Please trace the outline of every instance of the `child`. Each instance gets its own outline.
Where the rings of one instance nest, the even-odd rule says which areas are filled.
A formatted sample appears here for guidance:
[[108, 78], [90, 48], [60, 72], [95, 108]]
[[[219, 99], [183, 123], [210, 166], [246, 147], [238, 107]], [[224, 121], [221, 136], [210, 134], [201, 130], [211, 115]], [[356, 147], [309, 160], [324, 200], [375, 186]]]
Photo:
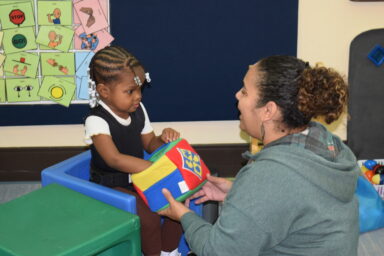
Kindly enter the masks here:
[[182, 232], [181, 224], [166, 218], [162, 226], [159, 214], [151, 211], [135, 191], [131, 183], [130, 174], [142, 171], [151, 165], [150, 161], [143, 160], [143, 151], [152, 152], [164, 143], [179, 139], [179, 133], [171, 128], [165, 128], [160, 136], [155, 136], [146, 111], [141, 101], [142, 96], [141, 91], [145, 83], [149, 81], [149, 75], [145, 72], [143, 67], [134, 56], [119, 46], [111, 46], [98, 51], [93, 57], [90, 64], [90, 77], [94, 82], [99, 99], [97, 100], [98, 106], [92, 109], [85, 122], [85, 135], [87, 143], [91, 144], [91, 181], [136, 196], [137, 213], [140, 217], [142, 249], [144, 255], [178, 255], [177, 248]]

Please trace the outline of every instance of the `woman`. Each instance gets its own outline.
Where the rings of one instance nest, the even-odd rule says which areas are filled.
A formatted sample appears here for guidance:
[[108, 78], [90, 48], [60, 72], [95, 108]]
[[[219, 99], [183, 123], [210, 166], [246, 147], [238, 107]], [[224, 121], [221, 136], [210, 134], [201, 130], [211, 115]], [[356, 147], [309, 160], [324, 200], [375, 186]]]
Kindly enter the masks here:
[[213, 200], [224, 201], [220, 216], [214, 225], [209, 224], [191, 212], [182, 204], [176, 201], [165, 188], [163, 192], [170, 203], [170, 207], [161, 213], [181, 222], [184, 229], [186, 238], [192, 250], [198, 255], [335, 255], [357, 255], [358, 229], [358, 205], [354, 193], [359, 170], [352, 152], [340, 139], [329, 132], [320, 124], [309, 120], [322, 116], [327, 123], [331, 123], [338, 118], [343, 111], [347, 100], [347, 86], [341, 76], [332, 69], [317, 66], [312, 68], [306, 63], [294, 57], [286, 56], [271, 56], [251, 65], [244, 79], [244, 86], [236, 95], [240, 112], [240, 128], [250, 135], [262, 141], [265, 147], [256, 155], [246, 154], [251, 161], [238, 173], [233, 184], [223, 178], [209, 177], [208, 182], [193, 197], [201, 197], [198, 202]]

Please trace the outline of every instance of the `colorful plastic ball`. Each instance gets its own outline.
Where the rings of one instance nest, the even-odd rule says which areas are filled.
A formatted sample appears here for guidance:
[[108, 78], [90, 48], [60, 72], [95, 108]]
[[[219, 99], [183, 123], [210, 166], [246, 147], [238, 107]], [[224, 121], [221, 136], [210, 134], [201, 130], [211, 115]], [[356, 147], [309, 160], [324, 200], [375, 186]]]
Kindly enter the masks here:
[[368, 169], [368, 168], [363, 165], [363, 166], [360, 167], [361, 171], [362, 175], [363, 174], [370, 169]]
[[362, 164], [370, 170], [374, 170], [373, 169], [377, 164], [378, 163], [374, 160], [367, 160]]
[[379, 164], [375, 166], [373, 170], [375, 173], [376, 174], [384, 174], [384, 165], [381, 165]]
[[364, 175], [365, 175], [366, 178], [370, 181], [372, 181], [372, 177], [375, 175], [373, 171], [371, 170], [367, 170], [369, 171], [366, 171]]
[[377, 185], [384, 185], [384, 174], [377, 174], [373, 176], [372, 179], [372, 183], [376, 184]]

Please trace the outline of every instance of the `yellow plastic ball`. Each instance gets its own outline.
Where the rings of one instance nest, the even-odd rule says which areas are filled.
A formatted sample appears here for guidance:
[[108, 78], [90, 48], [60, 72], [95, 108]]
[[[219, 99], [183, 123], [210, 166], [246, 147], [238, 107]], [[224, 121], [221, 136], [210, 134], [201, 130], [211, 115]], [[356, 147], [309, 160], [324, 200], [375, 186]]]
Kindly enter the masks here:
[[361, 171], [362, 175], [363, 174], [370, 169], [368, 169], [368, 168], [363, 165], [363, 166], [360, 167]]
[[377, 184], [377, 185], [380, 184], [380, 174], [377, 174], [373, 176], [372, 179], [372, 183]]

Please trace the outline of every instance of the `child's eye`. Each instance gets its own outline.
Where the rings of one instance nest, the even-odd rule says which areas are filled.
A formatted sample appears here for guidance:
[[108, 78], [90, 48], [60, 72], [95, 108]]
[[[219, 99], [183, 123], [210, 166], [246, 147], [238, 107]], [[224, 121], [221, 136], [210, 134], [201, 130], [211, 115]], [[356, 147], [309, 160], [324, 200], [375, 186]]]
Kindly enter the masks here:
[[126, 93], [131, 94], [133, 93], [133, 90], [127, 90]]

